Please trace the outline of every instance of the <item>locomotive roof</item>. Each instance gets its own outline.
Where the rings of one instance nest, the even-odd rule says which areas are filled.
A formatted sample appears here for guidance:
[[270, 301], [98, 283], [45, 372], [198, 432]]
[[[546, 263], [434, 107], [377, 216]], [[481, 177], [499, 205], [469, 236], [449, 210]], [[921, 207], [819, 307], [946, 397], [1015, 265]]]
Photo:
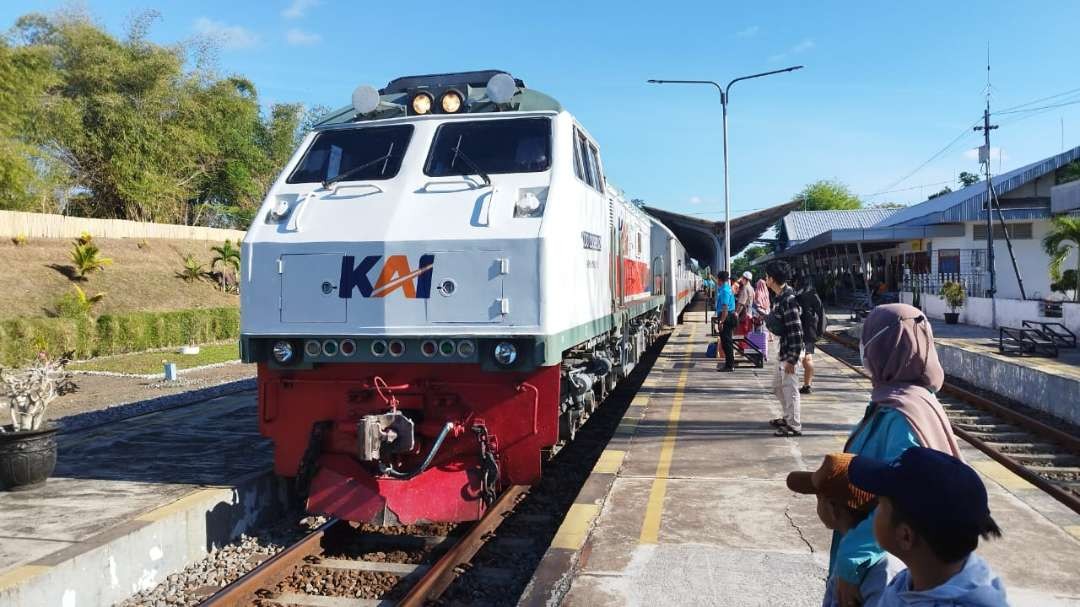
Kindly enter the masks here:
[[514, 78], [517, 89], [507, 107], [499, 107], [488, 99], [486, 86], [491, 77], [500, 73], [507, 73], [500, 70], [475, 71], [400, 77], [392, 80], [379, 91], [380, 101], [379, 108], [370, 114], [359, 116], [350, 104], [324, 115], [314, 126], [319, 127], [355, 122], [360, 122], [408, 116], [407, 105], [412, 94], [420, 90], [437, 90], [452, 88], [459, 90], [466, 97], [464, 109], [460, 114], [475, 114], [512, 111], [562, 111], [562, 106], [557, 100], [539, 91], [527, 88], [521, 79]]

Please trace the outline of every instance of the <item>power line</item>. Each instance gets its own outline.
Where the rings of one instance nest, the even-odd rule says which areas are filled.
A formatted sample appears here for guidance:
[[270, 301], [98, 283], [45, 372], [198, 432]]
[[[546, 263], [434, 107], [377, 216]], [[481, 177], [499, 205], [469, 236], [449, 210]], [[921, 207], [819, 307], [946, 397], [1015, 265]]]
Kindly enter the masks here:
[[917, 173], [946, 152], [963, 139], [972, 135], [972, 129], [980, 123], [977, 121], [966, 127], [951, 141], [911, 171], [885, 188], [883, 191], [889, 191], [891, 190]]
[[869, 194], [861, 194], [860, 197], [865, 198], [870, 198], [885, 194], [904, 192], [942, 185], [952, 184], [955, 180], [945, 180], [947, 181], [942, 181], [917, 185], [899, 189], [879, 191]]
[[1036, 99], [1023, 103], [1005, 108], [994, 113], [999, 114], [1006, 113], [1032, 104], [1060, 97], [1074, 93], [1080, 92], [1080, 88], [1075, 88], [1059, 93]]
[[1080, 99], [1076, 99], [1065, 102], [1033, 108], [1004, 111], [995, 112], [995, 115], [1001, 115], [1034, 112], [1072, 105], [1080, 103]]

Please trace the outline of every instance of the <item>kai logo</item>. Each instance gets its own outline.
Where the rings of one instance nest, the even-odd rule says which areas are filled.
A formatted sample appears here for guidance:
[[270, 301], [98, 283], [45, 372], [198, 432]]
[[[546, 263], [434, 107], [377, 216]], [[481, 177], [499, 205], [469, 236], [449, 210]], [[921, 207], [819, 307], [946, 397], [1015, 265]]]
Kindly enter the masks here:
[[426, 299], [430, 298], [433, 265], [435, 256], [431, 254], [425, 254], [420, 257], [418, 266], [415, 270], [411, 268], [406, 255], [394, 255], [387, 257], [378, 273], [378, 277], [373, 285], [368, 276], [383, 257], [380, 255], [366, 256], [356, 265], [354, 256], [343, 256], [338, 294], [340, 298], [350, 299], [355, 288], [363, 298], [380, 298], [400, 289], [408, 299]]

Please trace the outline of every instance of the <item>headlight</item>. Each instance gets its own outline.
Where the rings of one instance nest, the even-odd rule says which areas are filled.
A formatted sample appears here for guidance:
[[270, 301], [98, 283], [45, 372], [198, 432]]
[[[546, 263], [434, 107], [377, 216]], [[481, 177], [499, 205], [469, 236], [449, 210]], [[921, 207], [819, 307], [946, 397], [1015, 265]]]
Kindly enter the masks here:
[[411, 101], [411, 106], [414, 114], [421, 115], [430, 113], [433, 105], [433, 99], [431, 95], [425, 92], [415, 94]]
[[536, 216], [541, 207], [541, 203], [538, 197], [531, 192], [525, 192], [518, 200], [515, 207], [514, 217], [532, 217]]
[[454, 90], [450, 90], [443, 94], [440, 100], [440, 104], [444, 113], [456, 113], [462, 108], [462, 97], [460, 93]]
[[292, 361], [294, 357], [294, 349], [292, 343], [285, 341], [278, 341], [273, 345], [272, 352], [273, 357], [279, 364], [286, 364]]
[[517, 350], [515, 345], [509, 342], [501, 342], [495, 346], [493, 354], [496, 362], [503, 366], [510, 366], [516, 361], [517, 355]]

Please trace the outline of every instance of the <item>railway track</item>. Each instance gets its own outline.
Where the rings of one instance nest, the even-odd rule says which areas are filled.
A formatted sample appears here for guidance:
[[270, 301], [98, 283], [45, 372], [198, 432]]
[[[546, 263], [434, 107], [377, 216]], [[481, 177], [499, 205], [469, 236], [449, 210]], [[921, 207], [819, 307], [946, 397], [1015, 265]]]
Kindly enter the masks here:
[[[1045, 421], [989, 399], [947, 380], [938, 396], [957, 436], [971, 444], [1022, 478], [1050, 495], [1076, 512], [1080, 513], [1080, 438]], [[818, 347], [864, 376], [870, 377], [860, 364], [857, 341], [840, 333], [825, 332], [829, 342]]]
[[[495, 538], [494, 531], [528, 492], [528, 487], [513, 486], [502, 494], [478, 522], [468, 525], [438, 525], [410, 528], [408, 533], [393, 535], [354, 528], [349, 522], [331, 519], [202, 602], [205, 607], [247, 606], [366, 607], [390, 605], [416, 607], [437, 599], [459, 575], [470, 568], [470, 560], [484, 545]], [[475, 573], [496, 578], [506, 575], [496, 567]], [[496, 541], [513, 542], [514, 538], [500, 538]]]

